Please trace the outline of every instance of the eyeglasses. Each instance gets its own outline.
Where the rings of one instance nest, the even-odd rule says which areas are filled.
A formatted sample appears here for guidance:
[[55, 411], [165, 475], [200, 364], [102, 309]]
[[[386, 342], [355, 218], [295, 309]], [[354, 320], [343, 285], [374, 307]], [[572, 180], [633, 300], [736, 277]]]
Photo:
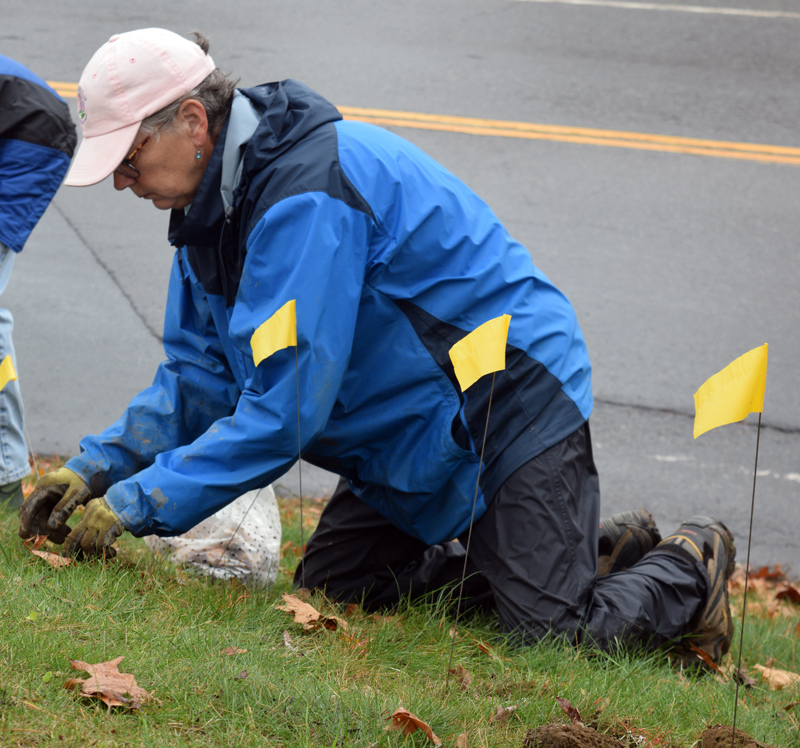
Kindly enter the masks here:
[[160, 125], [139, 144], [115, 170], [116, 173], [129, 178], [138, 179], [140, 176], [140, 172], [132, 163], [133, 159], [162, 127], [162, 125]]

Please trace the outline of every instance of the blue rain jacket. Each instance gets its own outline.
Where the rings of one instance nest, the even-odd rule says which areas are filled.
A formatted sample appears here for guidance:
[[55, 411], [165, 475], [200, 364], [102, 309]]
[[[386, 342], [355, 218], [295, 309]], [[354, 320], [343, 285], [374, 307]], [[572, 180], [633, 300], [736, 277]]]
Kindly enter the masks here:
[[[589, 360], [571, 303], [533, 265], [528, 251], [510, 237], [493, 212], [462, 182], [410, 143], [380, 128], [343, 119], [332, 105], [296, 81], [284, 81], [241, 91], [263, 115], [244, 153], [243, 176], [227, 216], [219, 194], [223, 130], [190, 210], [172, 213], [170, 239], [176, 247], [163, 334], [166, 354], [152, 385], [133, 400], [121, 419], [102, 434], [81, 440], [81, 453], [66, 464], [84, 477], [134, 534], [177, 534], [185, 531], [244, 492], [276, 480], [301, 457], [347, 478], [355, 494], [410, 534], [429, 544], [449, 540], [468, 528], [477, 485], [477, 518], [502, 482], [521, 465], [582, 426], [592, 407]], [[449, 347], [481, 324], [502, 314], [511, 314], [505, 368], [495, 379], [483, 470], [478, 470], [492, 376], [485, 376], [462, 394], [449, 359]], [[297, 346], [281, 349], [256, 365], [251, 344], [253, 333], [291, 299], [296, 301]]]
[[31, 232], [46, 209], [66, 174], [77, 138], [67, 104], [41, 79], [19, 63], [0, 54], [0, 241], [16, 252], [21, 251]]

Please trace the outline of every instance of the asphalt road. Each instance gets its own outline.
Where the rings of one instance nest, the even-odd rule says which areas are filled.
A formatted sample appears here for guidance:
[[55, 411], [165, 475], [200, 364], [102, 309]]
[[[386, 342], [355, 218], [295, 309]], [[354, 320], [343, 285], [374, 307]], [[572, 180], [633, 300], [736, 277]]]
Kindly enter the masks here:
[[[742, 143], [797, 148], [800, 6], [798, 0], [699, 0], [638, 9], [529, 0], [408, 0], [403, 3], [240, 0], [225, 7], [203, 0], [187, 6], [145, 0], [136, 4], [88, 0], [78, 5], [0, 0], [0, 52], [19, 59], [47, 80], [76, 83], [90, 55], [114, 33], [146, 26], [163, 26], [185, 34], [197, 27], [210, 35], [215, 62], [247, 85], [289, 77], [300, 79], [340, 106], [489, 119], [590, 130], [602, 140], [609, 130], [713, 141], [715, 156], [675, 153], [652, 139], [652, 149], [585, 144], [559, 130], [554, 139], [533, 139], [389, 126], [428, 151], [482, 195], [575, 305], [592, 355], [597, 406], [591, 421], [606, 513], [641, 505], [651, 508], [664, 532], [693, 513], [713, 513], [731, 526], [744, 561], [756, 445], [756, 416], [692, 440], [693, 393], [704, 380], [749, 349], [770, 342], [769, 372], [759, 451], [752, 561], [800, 567], [800, 393], [796, 373], [800, 364], [796, 201], [800, 193], [800, 168], [773, 156], [747, 158], [723, 144]], [[31, 440], [38, 453], [74, 454], [82, 434], [99, 431], [116, 419], [132, 396], [149, 383], [162, 354], [160, 339], [171, 250], [166, 241], [167, 215], [106, 183], [88, 188], [62, 188], [20, 257], [2, 301], [16, 316], [15, 342]], [[336, 479], [307, 467], [303, 471], [304, 493], [329, 493]], [[280, 481], [286, 490], [297, 491], [297, 470]]]

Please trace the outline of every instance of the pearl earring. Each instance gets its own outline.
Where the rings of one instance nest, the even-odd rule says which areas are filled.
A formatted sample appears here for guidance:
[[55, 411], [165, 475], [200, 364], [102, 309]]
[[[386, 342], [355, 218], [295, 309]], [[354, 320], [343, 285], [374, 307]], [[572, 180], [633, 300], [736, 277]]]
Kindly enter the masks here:
[[201, 149], [198, 149], [196, 155], [196, 159], [198, 160], [202, 158], [202, 156]]

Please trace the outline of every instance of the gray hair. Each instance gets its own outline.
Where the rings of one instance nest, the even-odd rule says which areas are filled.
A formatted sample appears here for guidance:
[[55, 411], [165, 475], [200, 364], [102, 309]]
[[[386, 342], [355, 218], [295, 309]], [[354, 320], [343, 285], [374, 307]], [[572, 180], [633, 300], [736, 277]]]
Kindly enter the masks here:
[[[193, 99], [202, 104], [206, 111], [212, 140], [216, 140], [229, 113], [238, 79], [233, 81], [228, 74], [224, 74], [216, 67], [200, 84], [169, 105], [146, 118], [142, 123], [141, 128], [143, 132], [150, 134], [173, 121], [181, 104], [188, 99]], [[208, 54], [210, 45], [206, 36], [198, 31], [193, 31], [194, 41], [200, 46], [204, 53]]]

